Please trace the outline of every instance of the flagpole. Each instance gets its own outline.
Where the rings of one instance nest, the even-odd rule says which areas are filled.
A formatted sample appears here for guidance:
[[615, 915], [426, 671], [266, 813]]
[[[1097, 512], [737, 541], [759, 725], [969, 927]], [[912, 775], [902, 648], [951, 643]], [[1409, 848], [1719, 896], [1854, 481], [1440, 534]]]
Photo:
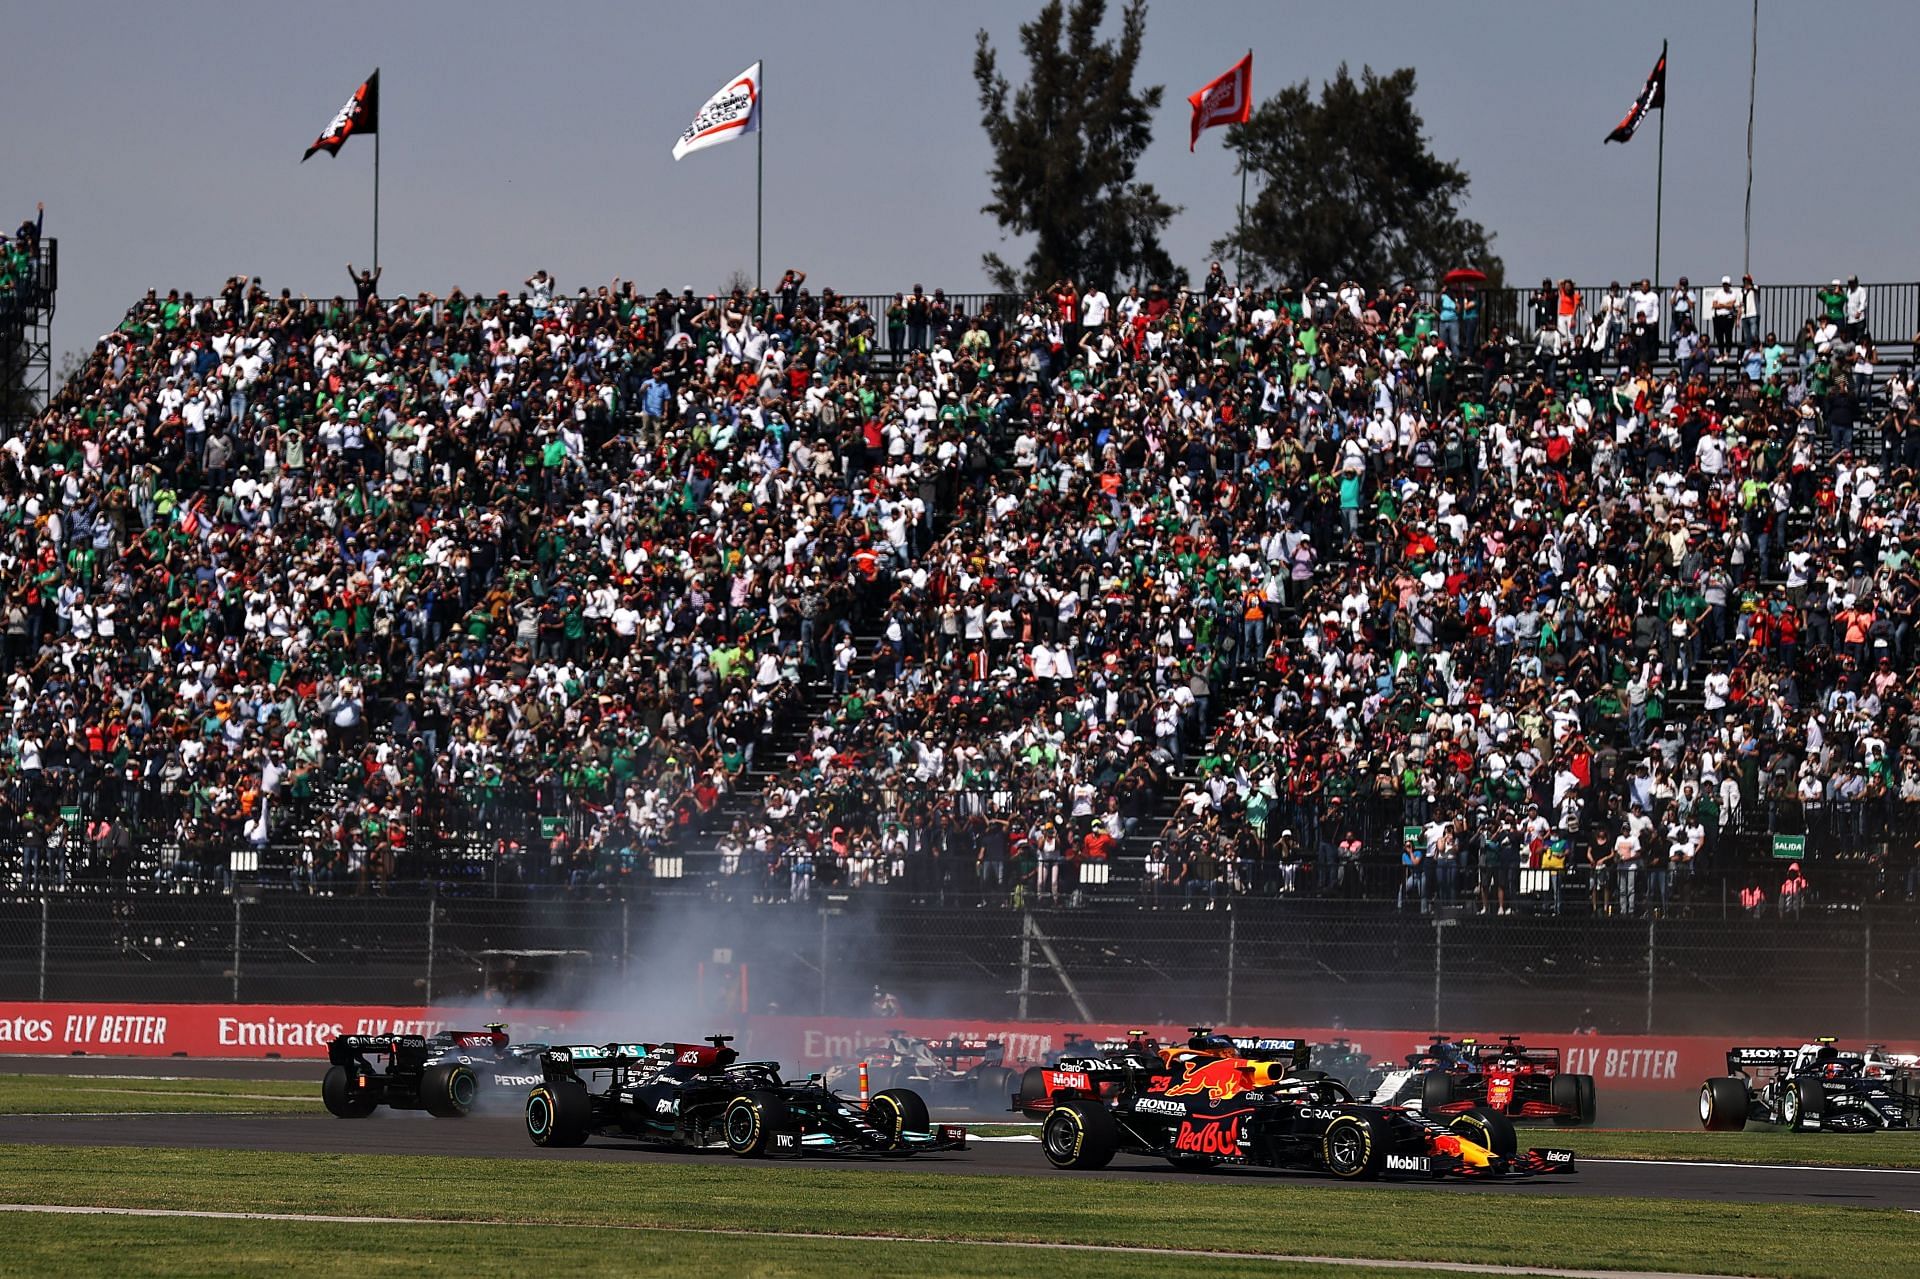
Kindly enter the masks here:
[[[1237, 224], [1236, 247], [1236, 289], [1245, 289], [1244, 267], [1245, 208], [1248, 179], [1247, 166], [1247, 151], [1244, 140], [1240, 149], [1241, 185]], [[1253, 51], [1249, 49], [1247, 56], [1249, 63], [1248, 88], [1250, 92], [1250, 61]]]
[[1753, 164], [1755, 97], [1757, 78], [1757, 26], [1760, 6], [1758, 0], [1753, 0], [1750, 53], [1749, 109], [1746, 138], [1747, 155], [1746, 182], [1743, 222], [1743, 273], [1750, 273], [1751, 225], [1751, 202], [1753, 179]]
[[[376, 126], [374, 130], [375, 144], [375, 154], [373, 188], [373, 272], [377, 278], [380, 269], [379, 258], [379, 187], [380, 165], [380, 141], [384, 128], [384, 121], [376, 120]], [[377, 66], [373, 77], [377, 84], [379, 71]]]
[[1661, 238], [1663, 207], [1664, 156], [1664, 127], [1667, 110], [1665, 84], [1670, 81], [1670, 68], [1667, 64], [1667, 42], [1663, 40], [1661, 102], [1656, 185], [1656, 227], [1654, 277], [1654, 286], [1657, 291], [1661, 286]]
[[757, 129], [756, 194], [756, 292], [764, 285], [763, 260], [764, 157], [764, 59], [760, 65], [759, 82], [755, 87], [756, 98], [753, 110], [759, 117]]

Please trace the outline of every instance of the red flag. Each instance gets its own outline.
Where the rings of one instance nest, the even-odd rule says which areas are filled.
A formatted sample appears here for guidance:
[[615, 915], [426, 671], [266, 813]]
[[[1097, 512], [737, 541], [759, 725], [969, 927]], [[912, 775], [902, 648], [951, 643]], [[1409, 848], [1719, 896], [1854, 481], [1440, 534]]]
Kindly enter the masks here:
[[1663, 40], [1662, 52], [1642, 91], [1623, 118], [1607, 136], [1605, 142], [1627, 142], [1632, 138], [1648, 112], [1657, 109], [1663, 111], [1667, 64], [1667, 48]]
[[1231, 69], [1188, 97], [1193, 109], [1190, 148], [1190, 152], [1194, 150], [1201, 132], [1213, 126], [1247, 122], [1250, 117], [1251, 103], [1251, 51]]
[[321, 149], [335, 156], [348, 138], [355, 135], [377, 133], [379, 108], [378, 69], [356, 89], [353, 95], [339, 111], [322, 134], [302, 157], [302, 162]]

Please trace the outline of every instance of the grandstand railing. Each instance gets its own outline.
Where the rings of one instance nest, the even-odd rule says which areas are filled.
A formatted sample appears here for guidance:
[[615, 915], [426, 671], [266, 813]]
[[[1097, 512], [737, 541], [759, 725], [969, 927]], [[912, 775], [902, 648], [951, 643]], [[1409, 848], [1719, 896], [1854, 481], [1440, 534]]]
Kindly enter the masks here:
[[[1920, 282], [1868, 283], [1867, 330], [1879, 345], [1906, 347], [1920, 330]], [[1756, 284], [1759, 336], [1772, 332], [1791, 345], [1806, 321], [1826, 314], [1818, 295], [1829, 286], [1817, 284]], [[799, 310], [816, 317], [833, 307], [845, 314], [857, 303], [873, 319], [875, 353], [905, 353], [910, 335], [903, 328], [896, 344], [887, 313], [897, 294], [881, 292], [847, 293], [809, 289]], [[1524, 338], [1532, 332], [1531, 308], [1537, 289], [1524, 287], [1473, 288], [1479, 305], [1478, 335], [1484, 337], [1489, 325], [1495, 321]], [[992, 292], [955, 292], [944, 296], [950, 317], [979, 317], [989, 306], [1003, 322], [1016, 316], [1039, 295]], [[331, 298], [303, 296], [289, 300], [295, 313], [310, 315], [336, 310], [351, 314], [359, 309], [355, 299], [337, 295]], [[1716, 276], [1692, 284], [1697, 328], [1703, 333], [1711, 332], [1708, 296]], [[483, 309], [497, 305], [503, 296], [515, 306], [529, 297], [523, 289], [465, 295], [466, 305]], [[1580, 286], [1584, 315], [1592, 318], [1608, 286]], [[1663, 340], [1673, 336], [1670, 284], [1660, 290]], [[428, 294], [437, 322], [446, 318], [449, 298]], [[1437, 305], [1440, 289], [1420, 284], [1415, 291], [1424, 302]], [[421, 295], [395, 293], [378, 300], [384, 308], [416, 299]], [[557, 301], [576, 302], [578, 292], [556, 294]], [[638, 295], [639, 302], [651, 303], [655, 295]], [[281, 299], [272, 298], [267, 307], [281, 307]]]

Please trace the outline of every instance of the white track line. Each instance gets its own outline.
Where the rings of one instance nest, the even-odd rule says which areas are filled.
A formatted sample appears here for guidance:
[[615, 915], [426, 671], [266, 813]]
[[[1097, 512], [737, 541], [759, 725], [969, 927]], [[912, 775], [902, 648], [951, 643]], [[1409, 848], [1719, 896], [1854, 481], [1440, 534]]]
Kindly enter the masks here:
[[1041, 1139], [1036, 1135], [1029, 1134], [1009, 1135], [977, 1135], [969, 1133], [967, 1142], [1022, 1143], [1038, 1143]]
[[573, 1230], [592, 1229], [790, 1240], [984, 1247], [1065, 1252], [1083, 1252], [1212, 1260], [1248, 1260], [1278, 1263], [1508, 1276], [1544, 1276], [1548, 1279], [1725, 1279], [1719, 1276], [1674, 1272], [1567, 1268], [1403, 1259], [1386, 1259], [1059, 1242], [938, 1238], [880, 1234], [852, 1234], [593, 1223], [469, 1220], [292, 1213], [19, 1204], [0, 1204], [0, 1213], [88, 1215], [366, 1225], [500, 1227], [538, 1227]]
[[1702, 1168], [1837, 1173], [1907, 1175], [1920, 1176], [1920, 1168], [1894, 1168], [1826, 1165], [1801, 1165], [1749, 1162], [1718, 1162], [1699, 1160], [1667, 1160], [1612, 1158], [1580, 1156], [1579, 1163], [1584, 1163], [1687, 1168]]

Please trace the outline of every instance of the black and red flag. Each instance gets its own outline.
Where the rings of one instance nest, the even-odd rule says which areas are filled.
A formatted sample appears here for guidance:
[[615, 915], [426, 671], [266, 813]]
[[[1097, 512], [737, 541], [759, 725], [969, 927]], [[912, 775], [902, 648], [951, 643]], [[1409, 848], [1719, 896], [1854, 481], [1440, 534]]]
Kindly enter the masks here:
[[379, 110], [379, 73], [378, 69], [356, 89], [351, 97], [342, 107], [319, 138], [306, 150], [301, 162], [322, 149], [334, 156], [349, 137], [377, 133]]
[[1631, 140], [1647, 113], [1654, 110], [1663, 110], [1667, 69], [1667, 46], [1663, 40], [1662, 51], [1642, 91], [1623, 118], [1606, 137], [1605, 142], [1625, 143]]

